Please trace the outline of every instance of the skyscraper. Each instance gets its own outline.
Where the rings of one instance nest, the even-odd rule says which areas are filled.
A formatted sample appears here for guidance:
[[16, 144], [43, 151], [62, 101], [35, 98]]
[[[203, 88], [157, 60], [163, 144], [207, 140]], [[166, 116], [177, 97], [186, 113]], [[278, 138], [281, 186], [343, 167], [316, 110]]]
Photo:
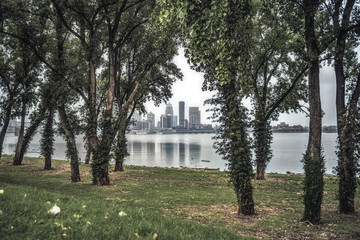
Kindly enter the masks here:
[[169, 102], [166, 106], [165, 115], [169, 115], [173, 116], [173, 108], [171, 104]]
[[177, 116], [172, 116], [172, 127], [176, 127], [177, 125]]
[[201, 123], [201, 112], [199, 111], [199, 107], [189, 107], [189, 128], [199, 128]]
[[167, 120], [166, 115], [162, 114], [160, 118], [160, 128], [165, 129], [163, 128], [167, 128]]
[[179, 125], [183, 127], [185, 127], [185, 102], [183, 101], [179, 101]]
[[147, 114], [147, 119], [150, 123], [150, 129], [153, 129], [155, 126], [155, 114], [154, 114], [151, 112]]

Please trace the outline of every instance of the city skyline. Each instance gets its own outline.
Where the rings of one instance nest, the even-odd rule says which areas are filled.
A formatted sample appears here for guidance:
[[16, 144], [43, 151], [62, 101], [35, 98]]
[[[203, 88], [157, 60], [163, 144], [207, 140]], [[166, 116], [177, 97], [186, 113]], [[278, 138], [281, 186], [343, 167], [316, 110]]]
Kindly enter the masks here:
[[[212, 97], [215, 92], [203, 92], [202, 89], [203, 78], [204, 74], [195, 71], [191, 69], [184, 55], [184, 49], [180, 47], [179, 54], [174, 58], [174, 62], [179, 67], [184, 75], [183, 81], [176, 81], [172, 86], [173, 95], [168, 102], [177, 103], [180, 101], [185, 101], [188, 106], [199, 106], [201, 112], [203, 124], [217, 124], [208, 119], [212, 114], [212, 112], [206, 112], [207, 109], [211, 109], [212, 105], [204, 105], [204, 101]], [[322, 109], [325, 114], [323, 118], [323, 125], [336, 125], [335, 94], [335, 74], [332, 66], [322, 66], [320, 73], [321, 95]], [[280, 114], [278, 121], [273, 121], [270, 125], [276, 125], [282, 122], [286, 122], [292, 125], [298, 125], [309, 126], [309, 119], [305, 113], [293, 113], [287, 114]], [[163, 103], [157, 107], [151, 101], [144, 104], [148, 112], [152, 112], [157, 115], [162, 113], [167, 103]], [[250, 109], [251, 107], [251, 103], [249, 99], [246, 99], [243, 104]], [[178, 112], [178, 103], [174, 105], [174, 112]], [[185, 111], [185, 118], [188, 118], [187, 113], [189, 112]]]
[[[189, 106], [186, 111], [186, 104], [184, 101], [179, 101], [178, 104], [179, 107], [177, 113], [174, 109], [172, 104], [168, 102], [165, 107], [162, 114], [159, 116], [150, 111], [145, 115], [141, 115], [137, 112], [134, 113], [132, 119], [138, 122], [149, 122], [147, 125], [152, 129], [157, 128], [161, 129], [178, 127], [183, 128], [200, 128], [204, 125], [212, 125], [214, 124], [203, 123], [201, 120], [201, 112], [199, 106]], [[188, 118], [185, 117], [185, 112], [188, 112]]]

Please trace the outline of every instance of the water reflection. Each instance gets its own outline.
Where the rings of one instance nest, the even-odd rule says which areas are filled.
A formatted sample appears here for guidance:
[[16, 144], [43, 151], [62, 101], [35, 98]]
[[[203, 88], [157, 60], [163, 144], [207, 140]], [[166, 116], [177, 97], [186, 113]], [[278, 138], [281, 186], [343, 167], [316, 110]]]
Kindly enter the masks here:
[[134, 141], [133, 143], [132, 141], [132, 151], [134, 152], [141, 153], [142, 151], [142, 145], [143, 143], [138, 141]]
[[197, 144], [196, 144], [192, 143], [194, 144], [189, 144], [189, 148], [190, 160], [191, 163], [196, 163], [200, 161], [201, 145]]
[[185, 160], [186, 152], [185, 144], [184, 143], [180, 143], [178, 144], [179, 152], [179, 160], [180, 164], [184, 164]]
[[161, 155], [166, 157], [166, 161], [171, 162], [175, 161], [174, 160], [174, 145], [176, 144], [172, 143], [160, 143], [161, 153]]
[[146, 148], [148, 153], [152, 155], [155, 154], [155, 143], [153, 142], [146, 142]]
[[[180, 166], [205, 168], [204, 167], [225, 169], [226, 162], [217, 154], [212, 146], [214, 141], [211, 134], [185, 134], [181, 135], [128, 135], [128, 149], [130, 156], [126, 159], [125, 164], [153, 166], [168, 167], [180, 167]], [[308, 134], [302, 133], [279, 133], [274, 135], [274, 139], [272, 144], [273, 156], [267, 168], [267, 172], [275, 172], [284, 173], [288, 171], [299, 173], [303, 172], [303, 166], [301, 160], [305, 151], [308, 138]], [[323, 142], [325, 158], [326, 172], [331, 173], [334, 166], [337, 166], [335, 153], [336, 141], [336, 134], [329, 134], [323, 134]], [[66, 159], [65, 154], [66, 149], [63, 137], [56, 137], [55, 144], [54, 159]], [[40, 135], [36, 135], [30, 144], [27, 156], [36, 157], [40, 156]], [[17, 137], [13, 136], [6, 136], [3, 148], [3, 154], [13, 154], [16, 146]], [[84, 160], [86, 150], [83, 143], [83, 135], [76, 138], [80, 158]]]

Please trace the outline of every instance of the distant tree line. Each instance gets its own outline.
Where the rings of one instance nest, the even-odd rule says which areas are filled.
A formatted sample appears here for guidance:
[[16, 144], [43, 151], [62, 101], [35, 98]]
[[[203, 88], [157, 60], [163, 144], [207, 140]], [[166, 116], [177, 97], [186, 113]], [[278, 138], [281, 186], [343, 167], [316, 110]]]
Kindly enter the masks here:
[[[85, 162], [91, 164], [94, 185], [110, 185], [109, 166], [111, 158], [115, 159], [115, 171], [121, 171], [124, 158], [127, 154], [125, 133], [135, 110], [145, 112], [144, 103], [151, 98], [157, 105], [171, 97], [171, 84], [183, 76], [172, 60], [180, 44], [186, 49], [186, 56], [194, 69], [205, 73], [203, 90], [215, 90], [216, 94], [208, 101], [213, 107], [213, 118], [221, 124], [214, 146], [228, 163], [230, 180], [238, 200], [239, 214], [255, 214], [251, 179], [264, 180], [266, 167], [272, 157], [271, 145], [272, 141], [271, 121], [277, 119], [280, 113], [305, 111], [310, 115], [309, 140], [303, 160], [305, 173], [304, 188], [304, 208], [303, 220], [313, 223], [320, 223], [323, 192], [324, 159], [321, 142], [322, 114], [320, 95], [320, 66], [328, 64], [334, 67], [336, 78], [336, 100], [338, 145], [338, 165], [336, 170], [339, 178], [339, 210], [343, 213], [353, 213], [355, 209], [354, 202], [359, 170], [359, 121], [360, 67], [357, 54], [360, 30], [359, 0], [279, 0], [275, 1], [237, 0], [182, 1], [176, 0], [98, 0], [94, 1], [72, 0], [31, 1], [27, 0], [3, 0], [0, 4], [0, 52], [1, 122], [3, 129], [0, 135], [0, 155], [7, 127], [11, 118], [20, 117], [21, 126], [13, 163], [19, 166], [35, 131], [42, 123], [41, 152], [45, 160], [45, 169], [51, 169], [51, 159], [56, 131], [64, 136], [71, 165], [71, 181], [80, 181], [79, 162], [75, 136], [84, 133], [87, 152]], [[31, 124], [25, 133], [24, 125], [25, 117], [31, 109]], [[242, 102], [246, 99], [251, 99], [252, 109], [247, 109]], [[248, 135], [246, 129], [251, 126], [254, 130], [253, 139]], [[54, 129], [56, 113], [61, 123]], [[253, 148], [255, 157], [253, 161], [251, 152]], [[252, 173], [254, 164], [257, 174]]]

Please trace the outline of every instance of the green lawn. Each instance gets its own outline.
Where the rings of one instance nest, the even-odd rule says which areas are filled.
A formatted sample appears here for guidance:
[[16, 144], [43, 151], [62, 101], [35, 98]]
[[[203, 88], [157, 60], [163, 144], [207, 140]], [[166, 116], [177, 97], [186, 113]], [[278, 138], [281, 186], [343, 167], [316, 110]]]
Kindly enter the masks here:
[[[360, 215], [343, 215], [338, 213], [336, 196], [337, 182], [336, 177], [326, 177], [322, 216], [322, 223], [316, 226], [300, 221], [303, 209], [302, 200], [302, 175], [267, 174], [267, 181], [253, 181], [256, 216], [237, 216], [236, 198], [228, 183], [226, 173], [217, 171], [191, 170], [127, 166], [125, 172], [110, 172], [112, 185], [104, 187], [91, 185], [91, 168], [85, 164], [80, 166], [82, 183], [70, 183], [70, 163], [65, 161], [53, 161], [53, 171], [42, 171], [43, 163], [41, 159], [25, 158], [23, 166], [12, 166], [11, 156], [4, 156], [0, 161], [0, 239], [360, 239]], [[61, 209], [56, 215], [48, 212], [55, 204]], [[360, 194], [358, 190], [356, 200], [357, 212], [360, 212]]]

